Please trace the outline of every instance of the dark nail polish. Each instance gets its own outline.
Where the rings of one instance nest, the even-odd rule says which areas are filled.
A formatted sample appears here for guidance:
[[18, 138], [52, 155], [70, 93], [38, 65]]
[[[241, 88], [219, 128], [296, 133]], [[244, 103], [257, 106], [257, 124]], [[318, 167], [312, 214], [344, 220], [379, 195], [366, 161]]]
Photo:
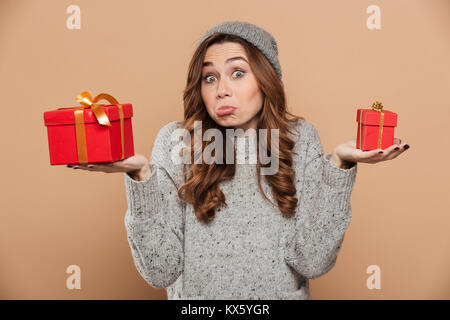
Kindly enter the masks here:
[[379, 154], [383, 154], [383, 151], [379, 151]]
[[410, 147], [407, 143], [405, 146], [404, 146], [405, 151], [406, 150]]
[[71, 168], [73, 166], [71, 165], [67, 165], [67, 167]]
[[395, 151], [399, 150], [399, 147], [395, 147], [394, 150], [397, 150]]

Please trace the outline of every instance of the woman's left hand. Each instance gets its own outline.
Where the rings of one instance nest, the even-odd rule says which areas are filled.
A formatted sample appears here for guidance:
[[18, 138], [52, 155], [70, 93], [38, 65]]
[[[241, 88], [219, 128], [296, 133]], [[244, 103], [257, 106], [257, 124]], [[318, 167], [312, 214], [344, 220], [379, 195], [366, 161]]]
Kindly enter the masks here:
[[394, 144], [386, 149], [376, 149], [368, 151], [363, 151], [356, 148], [356, 140], [352, 140], [345, 143], [337, 146], [334, 150], [332, 154], [331, 160], [338, 164], [347, 164], [347, 168], [349, 163], [363, 162], [364, 163], [377, 163], [382, 161], [391, 160], [397, 157], [409, 148], [409, 145], [405, 143], [401, 144], [401, 139], [397, 138], [394, 138]]

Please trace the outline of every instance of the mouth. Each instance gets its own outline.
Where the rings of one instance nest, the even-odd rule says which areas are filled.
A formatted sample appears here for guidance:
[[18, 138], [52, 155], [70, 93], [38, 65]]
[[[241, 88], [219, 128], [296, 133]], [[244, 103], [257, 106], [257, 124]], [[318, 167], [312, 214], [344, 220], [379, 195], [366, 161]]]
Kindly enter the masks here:
[[232, 113], [233, 113], [236, 108], [232, 106], [221, 106], [216, 112], [218, 116], [223, 116], [228, 115]]

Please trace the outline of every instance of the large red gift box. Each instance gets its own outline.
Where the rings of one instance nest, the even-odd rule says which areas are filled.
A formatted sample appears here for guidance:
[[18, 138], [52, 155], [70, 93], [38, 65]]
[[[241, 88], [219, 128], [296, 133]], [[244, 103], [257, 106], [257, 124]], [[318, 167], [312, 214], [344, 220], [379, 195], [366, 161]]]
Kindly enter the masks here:
[[[97, 163], [95, 162], [112, 162], [134, 156], [134, 148], [131, 117], [133, 116], [132, 104], [120, 104], [111, 96], [107, 94], [99, 94], [96, 98], [92, 99], [89, 92], [84, 92], [76, 98], [82, 105], [81, 107], [65, 108], [59, 108], [55, 110], [44, 112], [44, 121], [47, 128], [50, 159], [50, 165]], [[115, 104], [104, 105], [94, 103], [103, 98]]]
[[356, 120], [358, 124], [356, 144], [356, 148], [365, 151], [377, 149], [385, 149], [393, 144], [394, 138], [394, 130], [397, 125], [397, 114], [387, 110], [383, 110], [383, 105], [378, 101], [373, 104], [371, 109], [358, 109]]

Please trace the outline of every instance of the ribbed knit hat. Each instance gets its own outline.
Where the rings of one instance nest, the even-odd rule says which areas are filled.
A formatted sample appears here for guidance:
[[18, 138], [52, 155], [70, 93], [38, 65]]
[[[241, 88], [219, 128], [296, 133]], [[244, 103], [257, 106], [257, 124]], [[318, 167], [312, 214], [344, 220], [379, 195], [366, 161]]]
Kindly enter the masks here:
[[241, 21], [226, 21], [213, 27], [207, 31], [197, 44], [197, 48], [209, 36], [217, 32], [235, 35], [244, 39], [252, 44], [264, 54], [271, 64], [276, 72], [280, 80], [283, 87], [281, 68], [278, 59], [278, 50], [276, 41], [272, 35], [265, 30], [257, 26], [247, 22]]

